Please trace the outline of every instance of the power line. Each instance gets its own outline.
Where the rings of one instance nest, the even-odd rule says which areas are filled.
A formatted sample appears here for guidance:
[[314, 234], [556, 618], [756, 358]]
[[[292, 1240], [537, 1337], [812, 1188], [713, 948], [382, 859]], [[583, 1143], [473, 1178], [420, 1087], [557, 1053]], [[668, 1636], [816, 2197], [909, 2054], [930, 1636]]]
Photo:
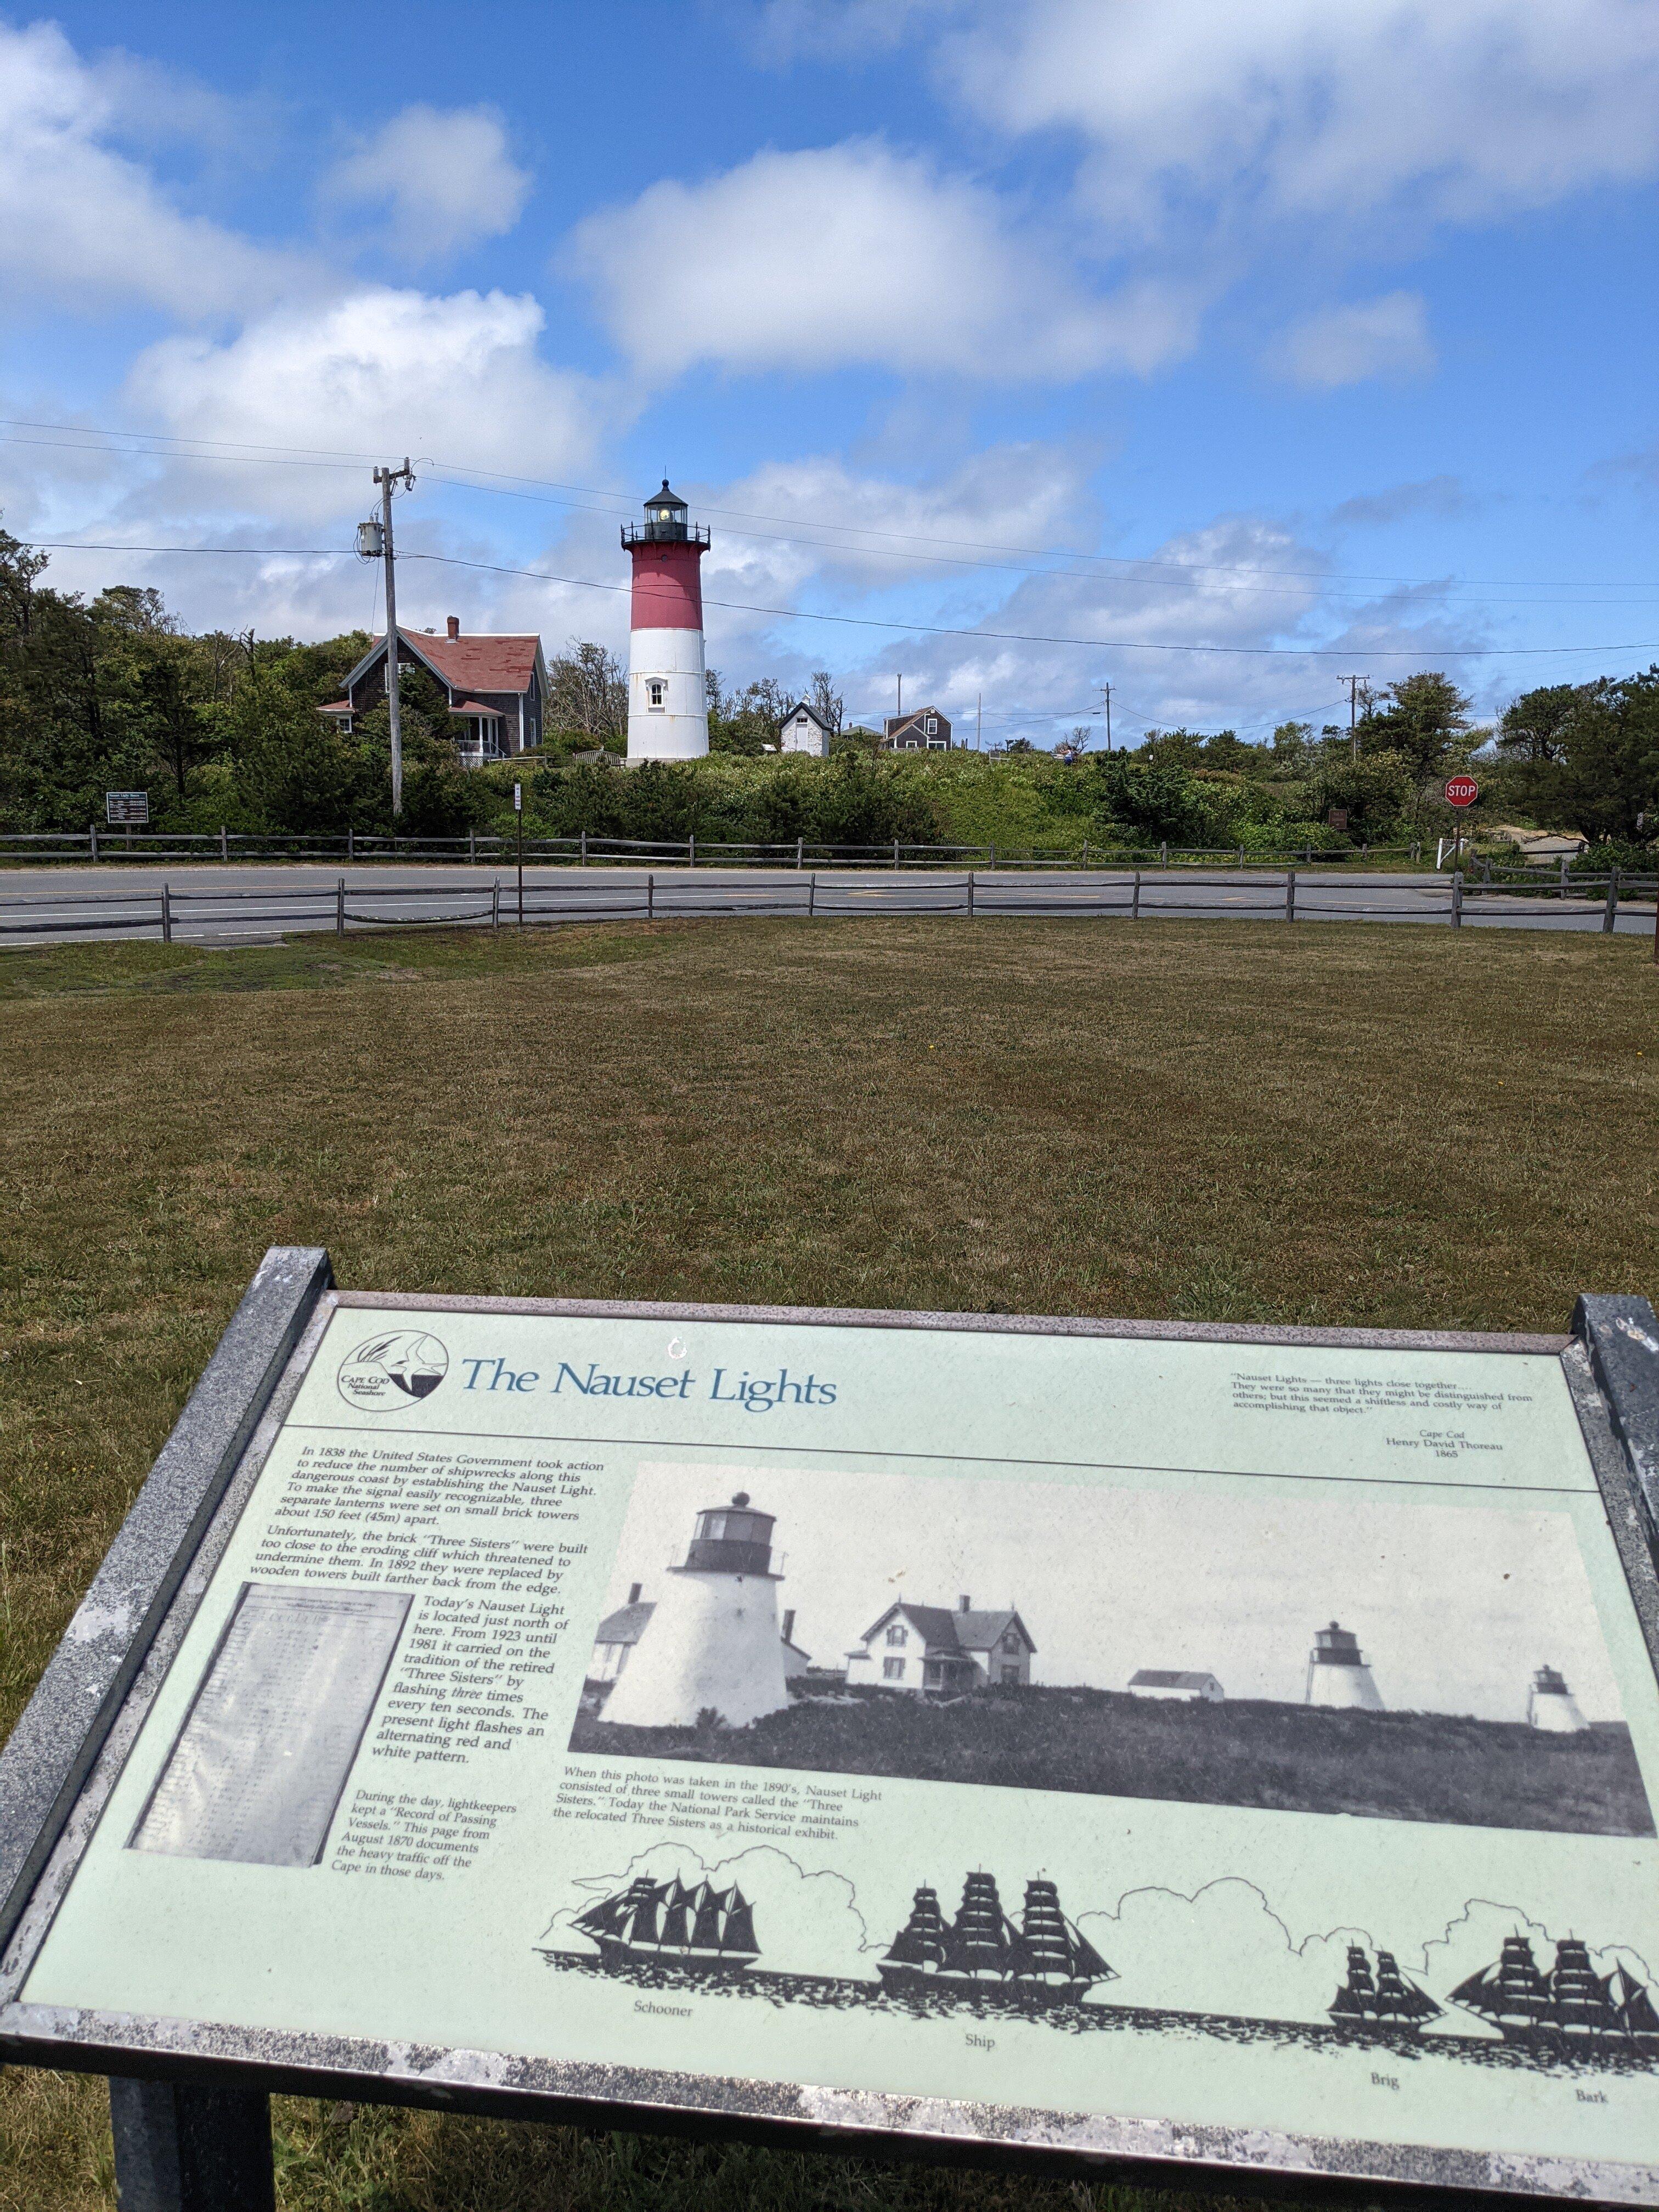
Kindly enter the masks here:
[[[222, 465], [297, 465], [350, 470], [375, 457], [369, 454], [177, 436], [168, 434], [41, 422], [22, 418], [0, 418], [0, 429], [43, 429], [67, 433], [73, 441], [97, 437], [127, 441], [127, 444], [105, 449], [70, 442], [64, 449], [174, 459], [217, 460]], [[1112, 568], [1151, 568], [1178, 575], [1258, 576], [1324, 583], [1329, 574], [1252, 564], [1198, 563], [1144, 556], [1104, 555], [1073, 548], [1036, 547], [884, 529], [876, 525], [821, 522], [816, 526], [908, 545], [956, 546], [974, 552], [1013, 553], [1043, 560], [1073, 560]], [[465, 489], [532, 497], [518, 486], [634, 506], [634, 494], [495, 471], [426, 455], [422, 465], [439, 479]], [[1659, 590], [1659, 583], [1592, 584], [1577, 580], [1462, 578], [1461, 581], [1488, 589], [1539, 586], [1567, 590]], [[706, 513], [732, 520], [800, 526], [801, 518], [708, 505]], [[1434, 588], [1443, 584], [1441, 578], [1352, 572], [1347, 581]], [[877, 553], [880, 548], [836, 545], [822, 539], [788, 538], [775, 541], [854, 553]], [[6, 439], [0, 442], [58, 446], [62, 440]], [[576, 499], [566, 496], [543, 502], [581, 510]], [[966, 562], [959, 565], [1000, 567], [1006, 564]], [[734, 535], [763, 537], [768, 533], [738, 532]]]
[[[1351, 657], [1347, 647], [1228, 645], [1088, 637], [898, 621], [706, 598], [703, 605], [782, 619], [878, 629], [895, 635], [951, 636], [982, 642], [1020, 642], [1103, 650], [1298, 659]], [[1568, 657], [1581, 654], [1620, 654], [1659, 652], [1659, 643], [1648, 641], [1555, 647], [1485, 647], [1441, 645], [1368, 648], [1368, 657], [1422, 659], [1427, 652], [1453, 658]], [[33, 549], [156, 555], [343, 559], [349, 556], [337, 550], [182, 545], [164, 546], [75, 541], [20, 541]], [[629, 584], [569, 576], [545, 571], [415, 550], [400, 557], [474, 571], [614, 593], [629, 592]]]

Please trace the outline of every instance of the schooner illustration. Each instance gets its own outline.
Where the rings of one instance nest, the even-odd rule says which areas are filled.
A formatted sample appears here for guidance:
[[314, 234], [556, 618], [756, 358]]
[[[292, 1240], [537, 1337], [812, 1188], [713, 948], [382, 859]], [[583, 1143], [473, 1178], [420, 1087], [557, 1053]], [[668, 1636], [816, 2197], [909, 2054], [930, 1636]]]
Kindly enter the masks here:
[[1645, 1986], [1620, 1966], [1607, 1976], [1597, 1975], [1583, 1941], [1570, 1937], [1558, 1941], [1553, 1967], [1540, 1972], [1527, 1938], [1518, 1934], [1504, 1939], [1500, 1959], [1455, 1988], [1449, 1999], [1495, 2025], [1506, 2043], [1536, 2045], [1565, 2052], [1626, 2050], [1651, 2057], [1659, 2051], [1659, 2017]]
[[909, 1917], [877, 1965], [884, 1985], [894, 1993], [991, 1996], [1030, 2008], [1078, 2002], [1096, 1982], [1115, 1978], [1112, 1969], [1063, 1913], [1054, 1883], [1043, 1878], [1027, 1881], [1020, 1926], [1016, 1929], [1003, 1910], [994, 1876], [976, 1871], [967, 1875], [960, 1908], [953, 1923], [945, 1920], [933, 1887], [917, 1888]]
[[1375, 1974], [1364, 1948], [1350, 1943], [1347, 1954], [1346, 1979], [1327, 2010], [1334, 2025], [1344, 2032], [1419, 2035], [1425, 2021], [1440, 2016], [1443, 2008], [1422, 1990], [1402, 1975], [1392, 1952], [1378, 1948]]
[[727, 1890], [716, 1890], [706, 1881], [689, 1888], [677, 1877], [671, 1881], [656, 1881], [640, 1875], [626, 1888], [577, 1914], [573, 1925], [597, 1943], [602, 1965], [613, 1969], [635, 1964], [664, 1966], [701, 1976], [732, 1976], [745, 1972], [760, 1954], [754, 1930], [753, 1909], [735, 1883]]

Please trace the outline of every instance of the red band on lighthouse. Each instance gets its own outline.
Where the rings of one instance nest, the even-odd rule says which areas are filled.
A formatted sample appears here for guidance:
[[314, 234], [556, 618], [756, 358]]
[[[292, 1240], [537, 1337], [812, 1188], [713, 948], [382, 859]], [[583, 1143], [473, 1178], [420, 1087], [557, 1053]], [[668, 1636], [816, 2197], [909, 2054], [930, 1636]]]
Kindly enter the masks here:
[[676, 629], [702, 629], [700, 567], [703, 547], [696, 544], [672, 543], [634, 546], [630, 628], [635, 630]]

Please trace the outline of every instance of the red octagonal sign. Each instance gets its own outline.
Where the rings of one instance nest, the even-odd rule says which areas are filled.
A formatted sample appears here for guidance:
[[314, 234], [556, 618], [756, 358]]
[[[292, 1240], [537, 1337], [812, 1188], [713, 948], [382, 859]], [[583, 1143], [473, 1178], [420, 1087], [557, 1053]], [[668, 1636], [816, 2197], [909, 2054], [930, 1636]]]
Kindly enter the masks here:
[[1480, 793], [1477, 781], [1467, 775], [1457, 775], [1448, 780], [1444, 786], [1443, 795], [1447, 802], [1455, 807], [1466, 807], [1475, 802]]

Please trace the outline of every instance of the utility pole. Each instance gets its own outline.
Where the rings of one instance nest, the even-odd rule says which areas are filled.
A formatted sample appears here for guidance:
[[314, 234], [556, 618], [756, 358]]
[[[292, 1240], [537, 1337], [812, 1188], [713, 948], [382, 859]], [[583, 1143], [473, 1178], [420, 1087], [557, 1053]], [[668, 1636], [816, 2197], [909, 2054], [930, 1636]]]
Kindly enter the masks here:
[[1112, 751], [1111, 714], [1111, 686], [1109, 682], [1103, 682], [1101, 688], [1104, 695], [1105, 730], [1106, 749], [1109, 754]]
[[[1338, 678], [1350, 684], [1350, 708], [1351, 757], [1357, 762], [1359, 757], [1359, 749], [1357, 728], [1357, 707], [1358, 691], [1364, 679], [1357, 674]], [[1368, 688], [1368, 706], [1370, 702]]]
[[976, 752], [982, 752], [982, 690], [976, 694], [976, 724], [975, 749]]
[[392, 509], [394, 484], [401, 483], [405, 489], [412, 488], [415, 478], [407, 456], [400, 469], [374, 468], [374, 481], [381, 491], [381, 517], [358, 528], [358, 551], [365, 558], [381, 556], [384, 562], [387, 653], [386, 690], [389, 715], [393, 817], [402, 812], [403, 775], [398, 640], [395, 591], [395, 562]]
[[896, 718], [901, 720], [902, 717], [902, 672], [896, 674]]

